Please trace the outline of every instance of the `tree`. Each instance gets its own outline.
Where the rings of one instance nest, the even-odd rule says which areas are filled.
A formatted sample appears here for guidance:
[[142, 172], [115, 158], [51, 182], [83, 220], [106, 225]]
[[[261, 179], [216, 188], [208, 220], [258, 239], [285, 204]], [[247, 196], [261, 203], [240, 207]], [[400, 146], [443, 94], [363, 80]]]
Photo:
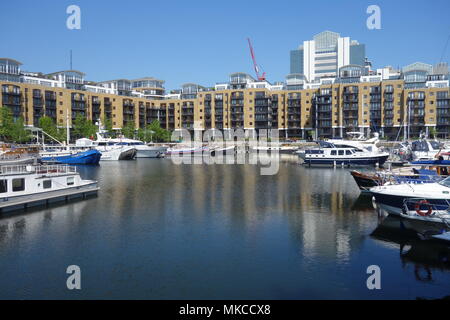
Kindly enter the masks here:
[[31, 133], [29, 131], [25, 130], [25, 127], [24, 122], [22, 117], [21, 117], [15, 121], [10, 129], [10, 131], [9, 136], [12, 141], [18, 143], [24, 143], [30, 141], [32, 137]]
[[19, 119], [14, 120], [11, 111], [8, 107], [2, 107], [0, 110], [0, 134], [4, 140], [13, 142], [18, 143], [28, 142], [31, 138], [31, 134], [25, 129], [24, 121], [22, 117], [17, 118]]
[[64, 129], [58, 129], [55, 122], [52, 118], [47, 116], [44, 116], [39, 119], [39, 127], [46, 133], [55, 139], [59, 140], [61, 142], [65, 140], [66, 134], [66, 130]]
[[9, 135], [12, 127], [14, 123], [11, 111], [8, 107], [5, 106], [0, 109], [0, 134], [5, 140], [9, 138]]
[[112, 121], [111, 119], [103, 119], [102, 123], [103, 123], [104, 128], [108, 133], [110, 136], [114, 136], [115, 132], [114, 133]]
[[434, 139], [435, 137], [436, 139], [436, 132], [437, 134], [436, 129], [435, 127], [431, 127], [429, 130], [429, 133], [430, 137]]
[[160, 123], [158, 120], [154, 120], [151, 124], [147, 126], [147, 129], [151, 131], [151, 136], [150, 140], [158, 142], [166, 142], [170, 141], [171, 137], [171, 133], [168, 130], [161, 128]]
[[127, 138], [134, 138], [135, 128], [134, 122], [130, 121], [122, 128], [122, 134]]
[[93, 136], [95, 136], [95, 134], [97, 130], [96, 126], [89, 120], [85, 117], [80, 114], [79, 113], [73, 123], [73, 135], [78, 138], [89, 138]]

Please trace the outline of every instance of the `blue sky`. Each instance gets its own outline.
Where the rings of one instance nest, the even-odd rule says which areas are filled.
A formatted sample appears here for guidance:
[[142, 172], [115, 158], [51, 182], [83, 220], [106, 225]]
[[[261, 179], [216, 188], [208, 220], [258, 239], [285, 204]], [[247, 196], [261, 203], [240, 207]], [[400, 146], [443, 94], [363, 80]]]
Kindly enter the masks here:
[[[331, 30], [366, 44], [366, 52], [375, 67], [390, 65], [396, 67], [419, 61], [433, 64], [439, 61], [450, 33], [450, 21], [449, 17], [450, 1], [446, 0], [418, 1], [414, 0], [364, 1], [351, 0], [291, 1], [278, 0], [266, 1], [241, 0], [213, 1], [196, 0], [184, 1], [159, 1], [131, 0], [127, 1], [85, 0], [78, 1], [54, 0], [26, 1], [18, 0], [2, 3], [0, 13], [0, 56], [14, 58], [24, 63], [23, 70], [49, 73], [69, 68], [69, 50], [73, 49], [75, 69], [85, 72], [88, 80], [98, 81], [120, 78], [132, 78], [152, 76], [166, 80], [166, 88], [173, 89], [188, 81], [208, 86], [227, 81], [230, 73], [238, 71], [247, 72], [254, 75], [246, 38], [252, 38], [258, 62], [266, 72], [270, 81], [282, 81], [289, 72], [289, 51], [322, 30]], [[366, 8], [373, 3], [381, 7], [382, 30], [368, 30], [366, 26]], [[81, 30], [70, 30], [66, 28], [66, 8], [72, 4], [80, 6], [82, 15]], [[444, 54], [444, 61], [448, 62], [450, 57], [450, 44]]]

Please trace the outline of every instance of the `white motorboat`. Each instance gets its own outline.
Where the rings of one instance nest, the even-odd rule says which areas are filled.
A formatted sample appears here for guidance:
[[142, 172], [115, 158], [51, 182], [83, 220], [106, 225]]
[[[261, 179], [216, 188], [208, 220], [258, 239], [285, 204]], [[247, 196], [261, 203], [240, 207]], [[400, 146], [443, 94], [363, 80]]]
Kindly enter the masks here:
[[447, 210], [450, 199], [450, 177], [435, 183], [411, 184], [413, 183], [395, 184], [392, 185], [388, 184], [381, 186], [371, 188], [370, 191], [373, 195], [376, 203], [379, 207], [391, 214], [400, 215], [404, 213], [405, 207], [405, 203], [412, 199], [421, 199], [426, 201], [427, 205], [432, 206], [434, 211]]
[[445, 149], [438, 141], [422, 138], [422, 139], [412, 142], [410, 147], [411, 155], [409, 160], [416, 161], [433, 160], [439, 153], [444, 152], [449, 152], [450, 150]]
[[0, 210], [1, 212], [38, 205], [47, 204], [54, 201], [66, 200], [77, 197], [89, 195], [98, 191], [97, 181], [89, 180], [82, 180], [75, 167], [62, 165], [36, 166], [28, 165], [26, 166], [4, 166], [0, 167]]
[[137, 151], [134, 146], [123, 145], [119, 144], [113, 139], [108, 138], [104, 138], [101, 133], [97, 133], [97, 140], [93, 141], [89, 139], [80, 139], [76, 141], [76, 146], [80, 148], [94, 148], [101, 153], [101, 161], [133, 160], [136, 156]]
[[377, 165], [382, 166], [387, 160], [390, 154], [376, 151], [370, 151], [364, 148], [360, 149], [355, 147], [342, 146], [338, 147], [331, 143], [322, 141], [318, 141], [319, 148], [308, 149], [296, 152], [306, 165], [323, 165], [346, 166], [354, 166]]

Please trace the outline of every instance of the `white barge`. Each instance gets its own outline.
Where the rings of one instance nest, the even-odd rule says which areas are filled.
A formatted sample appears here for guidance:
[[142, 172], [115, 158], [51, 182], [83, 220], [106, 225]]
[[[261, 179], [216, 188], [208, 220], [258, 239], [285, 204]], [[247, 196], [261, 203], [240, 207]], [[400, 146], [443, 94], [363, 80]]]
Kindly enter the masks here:
[[89, 195], [97, 193], [99, 189], [97, 181], [91, 180], [83, 180], [75, 167], [62, 165], [35, 166], [31, 165], [24, 166], [19, 165], [17, 166], [0, 166], [0, 212], [11, 211], [21, 209], [26, 209], [33, 206], [47, 205], [53, 202], [66, 201], [80, 197], [84, 198]]

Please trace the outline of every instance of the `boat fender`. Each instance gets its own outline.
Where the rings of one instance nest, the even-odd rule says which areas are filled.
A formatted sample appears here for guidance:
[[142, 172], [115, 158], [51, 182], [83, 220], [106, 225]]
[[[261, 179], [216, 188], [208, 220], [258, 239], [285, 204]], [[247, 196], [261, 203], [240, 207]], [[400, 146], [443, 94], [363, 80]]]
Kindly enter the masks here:
[[[431, 215], [432, 211], [432, 207], [430, 203], [426, 200], [422, 200], [417, 203], [416, 202], [415, 209], [416, 213], [421, 216], [424, 217]], [[423, 211], [420, 209], [422, 205], [427, 205], [429, 210]]]

